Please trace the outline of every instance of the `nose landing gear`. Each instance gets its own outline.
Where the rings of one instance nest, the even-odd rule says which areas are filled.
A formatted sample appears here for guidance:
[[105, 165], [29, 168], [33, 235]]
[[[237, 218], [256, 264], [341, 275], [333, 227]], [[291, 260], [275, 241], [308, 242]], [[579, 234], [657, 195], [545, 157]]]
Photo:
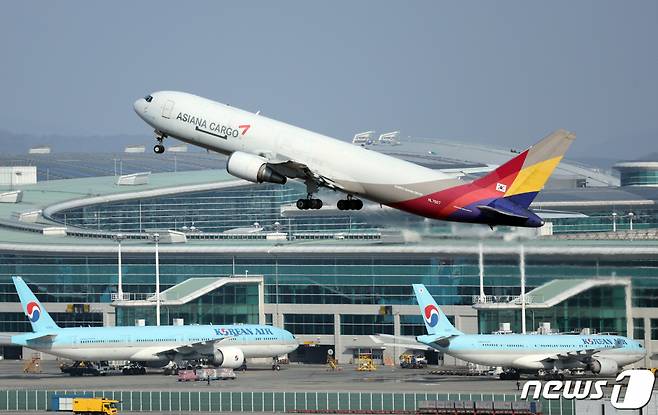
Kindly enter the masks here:
[[163, 144], [162, 144], [165, 137], [166, 139], [167, 135], [161, 132], [156, 130], [155, 132], [156, 136], [155, 137], [158, 142], [153, 148], [154, 153], [159, 154], [161, 154], [165, 152], [165, 148]]

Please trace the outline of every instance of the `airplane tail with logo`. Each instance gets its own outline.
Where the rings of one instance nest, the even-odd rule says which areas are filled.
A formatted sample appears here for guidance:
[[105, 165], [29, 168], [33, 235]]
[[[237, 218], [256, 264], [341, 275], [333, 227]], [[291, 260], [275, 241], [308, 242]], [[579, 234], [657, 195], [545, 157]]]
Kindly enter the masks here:
[[464, 334], [453, 326], [438, 306], [431, 295], [423, 284], [413, 284], [413, 287], [416, 297], [428, 334], [443, 337], [449, 337]]
[[22, 305], [24, 313], [28, 318], [32, 326], [33, 332], [41, 332], [57, 330], [60, 329], [21, 277], [14, 276], [12, 278]]
[[480, 188], [485, 188], [501, 194], [501, 197], [527, 209], [537, 195], [542, 189], [572, 143], [575, 139], [575, 134], [562, 129], [552, 133], [534, 145], [485, 176], [474, 181], [473, 184]]

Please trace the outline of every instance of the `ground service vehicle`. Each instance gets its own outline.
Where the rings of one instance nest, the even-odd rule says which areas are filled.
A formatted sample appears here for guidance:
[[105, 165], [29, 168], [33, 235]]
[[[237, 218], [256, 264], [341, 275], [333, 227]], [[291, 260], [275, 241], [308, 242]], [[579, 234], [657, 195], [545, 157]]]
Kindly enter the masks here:
[[103, 398], [73, 398], [73, 413], [78, 414], [96, 414], [113, 415], [117, 414], [117, 409], [116, 405], [119, 401]]
[[410, 368], [415, 369], [419, 368], [420, 369], [424, 368], [427, 364], [427, 361], [424, 356], [419, 356], [408, 353], [400, 355], [400, 367], [405, 369]]
[[106, 375], [108, 370], [107, 366], [101, 366], [97, 365], [92, 362], [84, 361], [77, 361], [72, 364], [63, 364], [59, 367], [62, 373], [67, 373], [71, 376], [82, 376], [86, 374], [97, 376]]
[[191, 369], [187, 370], [179, 370], [177, 379], [179, 382], [196, 381], [200, 379], [197, 375], [195, 370]]

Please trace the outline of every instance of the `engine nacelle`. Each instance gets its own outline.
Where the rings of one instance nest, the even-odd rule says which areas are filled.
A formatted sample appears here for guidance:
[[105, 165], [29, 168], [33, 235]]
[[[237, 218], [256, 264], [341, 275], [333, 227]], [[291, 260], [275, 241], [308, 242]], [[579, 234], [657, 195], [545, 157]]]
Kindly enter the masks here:
[[218, 367], [220, 367], [236, 369], [242, 366], [245, 360], [244, 354], [240, 348], [234, 347], [215, 347], [213, 351], [213, 364]]
[[282, 184], [286, 184], [287, 178], [273, 170], [267, 163], [267, 159], [252, 154], [241, 152], [232, 153], [227, 162], [227, 171], [232, 175], [256, 183], [268, 182]]
[[589, 369], [592, 373], [604, 376], [612, 376], [616, 375], [619, 369], [617, 362], [613, 360], [609, 359], [601, 358], [592, 360], [589, 364]]

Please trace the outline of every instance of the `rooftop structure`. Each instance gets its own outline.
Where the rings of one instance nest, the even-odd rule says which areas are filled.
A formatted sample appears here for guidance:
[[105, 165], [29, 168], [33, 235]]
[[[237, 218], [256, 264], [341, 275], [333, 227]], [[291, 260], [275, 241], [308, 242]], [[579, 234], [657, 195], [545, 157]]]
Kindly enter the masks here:
[[658, 186], [658, 153], [654, 153], [644, 158], [633, 161], [620, 162], [612, 166], [621, 173], [621, 186], [650, 186], [654, 187]]

